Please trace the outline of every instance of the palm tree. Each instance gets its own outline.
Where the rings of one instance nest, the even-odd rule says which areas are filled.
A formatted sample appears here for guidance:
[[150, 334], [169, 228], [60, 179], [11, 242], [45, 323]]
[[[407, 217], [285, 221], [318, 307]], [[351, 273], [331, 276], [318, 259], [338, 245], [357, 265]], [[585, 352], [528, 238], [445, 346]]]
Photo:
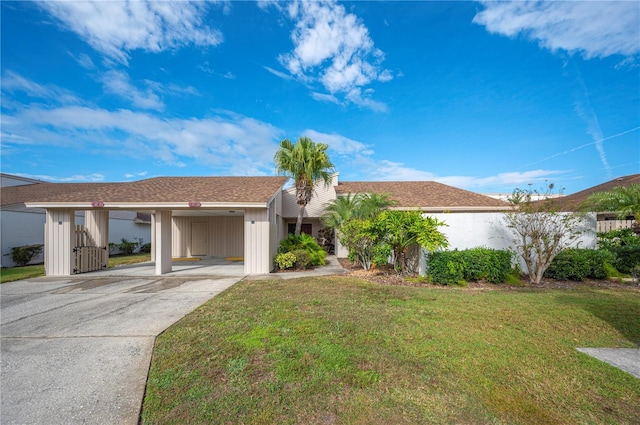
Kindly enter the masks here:
[[325, 209], [325, 213], [321, 218], [322, 223], [327, 227], [334, 228], [339, 228], [347, 221], [353, 217], [357, 216], [358, 211], [362, 197], [360, 194], [349, 194], [346, 196], [340, 196], [328, 203]]
[[353, 218], [361, 218], [365, 219], [374, 217], [384, 210], [396, 204], [394, 200], [389, 199], [390, 194], [362, 193], [350, 194], [346, 196], [341, 196], [328, 203], [325, 209], [326, 213], [321, 218], [322, 223], [326, 226], [338, 229], [346, 222]]
[[609, 191], [605, 192], [598, 192], [593, 194], [588, 197], [586, 202], [588, 206], [598, 211], [615, 212], [619, 219], [624, 219], [628, 216], [634, 216], [636, 221], [634, 229], [640, 231], [640, 185], [636, 184], [632, 184], [628, 186], [621, 186], [615, 187]]
[[306, 137], [301, 137], [294, 143], [287, 139], [282, 140], [279, 148], [274, 157], [274, 162], [278, 173], [287, 175], [294, 180], [296, 191], [296, 201], [299, 206], [299, 211], [296, 224], [295, 235], [300, 235], [301, 227], [305, 208], [311, 199], [315, 181], [322, 180], [325, 185], [329, 185], [334, 167], [327, 154], [328, 145], [314, 142]]
[[377, 216], [381, 212], [397, 204], [396, 202], [390, 199], [391, 194], [383, 193], [367, 193], [362, 196], [358, 210], [358, 215], [363, 218], [371, 218]]

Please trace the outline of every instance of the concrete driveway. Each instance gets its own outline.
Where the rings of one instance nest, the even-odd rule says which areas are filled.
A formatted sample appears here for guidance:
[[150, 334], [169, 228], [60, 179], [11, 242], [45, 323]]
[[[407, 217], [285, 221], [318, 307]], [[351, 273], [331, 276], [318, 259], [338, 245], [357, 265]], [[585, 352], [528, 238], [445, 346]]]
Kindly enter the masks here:
[[211, 276], [135, 277], [87, 276], [66, 278], [43, 278], [0, 284], [0, 397], [0, 420], [2, 424], [137, 424], [155, 337], [172, 324], [214, 296], [241, 279], [242, 275]]

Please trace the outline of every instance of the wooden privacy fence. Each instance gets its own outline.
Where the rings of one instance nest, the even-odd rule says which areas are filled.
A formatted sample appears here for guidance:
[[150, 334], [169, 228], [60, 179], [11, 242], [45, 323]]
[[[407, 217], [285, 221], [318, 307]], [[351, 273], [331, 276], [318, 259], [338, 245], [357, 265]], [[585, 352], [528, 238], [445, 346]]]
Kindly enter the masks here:
[[635, 220], [602, 220], [597, 222], [597, 232], [606, 232], [619, 229], [631, 228]]
[[99, 270], [107, 268], [108, 262], [108, 247], [95, 246], [95, 243], [83, 225], [76, 225], [75, 234], [75, 248], [73, 249], [74, 265], [73, 273], [76, 274]]

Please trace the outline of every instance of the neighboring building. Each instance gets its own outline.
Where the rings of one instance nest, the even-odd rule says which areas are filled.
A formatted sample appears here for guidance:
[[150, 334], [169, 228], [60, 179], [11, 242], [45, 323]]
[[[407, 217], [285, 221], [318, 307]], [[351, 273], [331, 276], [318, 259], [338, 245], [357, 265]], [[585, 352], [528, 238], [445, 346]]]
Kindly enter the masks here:
[[[585, 209], [584, 205], [588, 197], [593, 194], [599, 192], [606, 192], [611, 190], [616, 187], [625, 187], [633, 184], [640, 185], [640, 174], [632, 174], [634, 175], [623, 176], [566, 196], [554, 201], [555, 204], [564, 211], [580, 211]], [[615, 212], [599, 212], [597, 215], [597, 232], [605, 232], [611, 230], [625, 228], [630, 228], [635, 221], [636, 217], [629, 216], [622, 220], [619, 220]]]
[[[50, 183], [7, 174], [0, 173], [1, 180], [0, 205], [0, 242], [1, 248], [0, 267], [11, 267], [15, 265], [12, 259], [12, 248], [28, 245], [44, 244], [44, 230], [46, 211], [40, 208], [26, 208], [25, 203], [46, 196], [81, 190], [91, 187], [100, 187], [101, 183], [59, 183]], [[132, 211], [112, 211], [109, 215], [109, 242], [119, 244], [123, 238], [132, 242], [151, 243], [151, 224], [149, 215]], [[84, 211], [77, 211], [74, 220], [75, 224], [84, 224]], [[44, 263], [43, 253], [32, 260], [33, 264]]]

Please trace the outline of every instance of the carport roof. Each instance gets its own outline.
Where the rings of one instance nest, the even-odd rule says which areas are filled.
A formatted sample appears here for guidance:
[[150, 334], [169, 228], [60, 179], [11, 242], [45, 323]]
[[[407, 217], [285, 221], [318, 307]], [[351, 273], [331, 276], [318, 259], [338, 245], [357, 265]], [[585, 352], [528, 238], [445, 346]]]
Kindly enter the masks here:
[[[35, 184], [30, 193], [26, 186], [22, 189], [23, 201], [29, 206], [42, 206], [51, 207], [57, 204], [61, 206], [84, 203], [127, 204], [131, 205], [172, 204], [184, 203], [186, 207], [190, 203], [213, 204], [218, 205], [265, 204], [280, 191], [288, 178], [281, 176], [239, 177], [216, 177], [158, 177], [133, 182], [115, 183], [95, 183], [73, 184], [51, 183]], [[3, 192], [3, 205], [5, 194], [5, 188]]]
[[492, 211], [509, 209], [509, 204], [501, 200], [440, 183], [432, 181], [390, 181], [368, 182], [364, 181], [354, 182], [340, 182], [335, 188], [336, 194], [341, 195], [352, 193], [364, 193], [389, 194], [391, 199], [397, 203], [395, 208], [404, 209], [467, 211], [476, 211], [483, 210]]

